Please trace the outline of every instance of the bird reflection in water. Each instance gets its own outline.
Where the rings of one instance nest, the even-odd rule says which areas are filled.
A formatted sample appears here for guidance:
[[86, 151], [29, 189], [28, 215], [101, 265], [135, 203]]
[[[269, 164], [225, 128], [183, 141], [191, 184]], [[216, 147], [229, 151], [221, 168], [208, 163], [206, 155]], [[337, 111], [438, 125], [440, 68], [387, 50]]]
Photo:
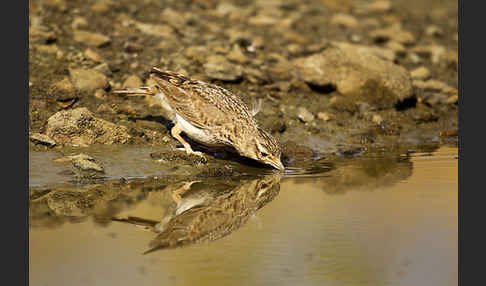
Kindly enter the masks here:
[[202, 181], [185, 182], [182, 186], [173, 191], [171, 195], [175, 204], [161, 220], [157, 221], [135, 217], [130, 217], [126, 219], [115, 218], [111, 220], [124, 222], [147, 227], [158, 234], [149, 244], [149, 249], [144, 254], [163, 249], [181, 247], [196, 243], [213, 241], [228, 235], [245, 224], [252, 215], [258, 210], [274, 199], [280, 191], [280, 182], [281, 174], [276, 173], [257, 178], [249, 179], [242, 179], [234, 185], [226, 190], [222, 191], [212, 187], [203, 188], [196, 191], [191, 190]]

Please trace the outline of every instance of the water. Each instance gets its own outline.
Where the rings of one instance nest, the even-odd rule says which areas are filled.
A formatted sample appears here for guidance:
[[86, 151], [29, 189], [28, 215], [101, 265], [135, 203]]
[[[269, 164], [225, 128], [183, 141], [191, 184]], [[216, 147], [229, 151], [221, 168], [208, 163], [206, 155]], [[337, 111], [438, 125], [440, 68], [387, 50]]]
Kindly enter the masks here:
[[[70, 187], [65, 185], [44, 190], [31, 190], [29, 250], [29, 277], [31, 285], [402, 285], [458, 285], [458, 209], [457, 148], [442, 147], [435, 150], [386, 155], [374, 153], [358, 157], [316, 162], [306, 168], [291, 168], [282, 176], [270, 174], [229, 179], [214, 178], [191, 180], [143, 180], [107, 185]], [[158, 236], [157, 230], [174, 245], [181, 243], [181, 247], [162, 249], [143, 255], [149, 248], [149, 242]], [[178, 232], [182, 223], [193, 231], [184, 235]], [[188, 211], [194, 211], [193, 216], [182, 216]]]

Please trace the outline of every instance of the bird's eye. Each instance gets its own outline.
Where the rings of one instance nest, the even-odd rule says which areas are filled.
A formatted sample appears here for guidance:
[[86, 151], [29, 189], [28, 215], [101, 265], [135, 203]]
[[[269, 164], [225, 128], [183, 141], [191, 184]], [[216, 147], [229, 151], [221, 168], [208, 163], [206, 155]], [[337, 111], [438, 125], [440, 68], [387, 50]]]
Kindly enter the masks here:
[[267, 153], [263, 152], [261, 152], [262, 157], [266, 157], [269, 155]]

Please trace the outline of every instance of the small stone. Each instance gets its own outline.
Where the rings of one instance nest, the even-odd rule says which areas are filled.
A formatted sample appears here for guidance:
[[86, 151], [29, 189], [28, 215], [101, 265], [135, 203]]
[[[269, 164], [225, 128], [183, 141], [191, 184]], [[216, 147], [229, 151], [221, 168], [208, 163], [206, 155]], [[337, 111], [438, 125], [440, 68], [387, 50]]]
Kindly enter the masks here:
[[116, 113], [114, 109], [105, 104], [101, 104], [101, 106], [100, 104], [96, 111], [98, 113], [110, 114], [114, 114]]
[[234, 45], [233, 48], [227, 56], [228, 59], [236, 62], [242, 64], [246, 63], [249, 61], [248, 58], [243, 52], [239, 45]]
[[94, 94], [93, 94], [96, 98], [100, 99], [105, 100], [107, 95], [106, 91], [102, 89], [99, 89], [95, 90]]
[[415, 53], [411, 52], [409, 53], [408, 54], [408, 58], [412, 63], [417, 64], [421, 63], [422, 62], [421, 58]]
[[443, 137], [447, 137], [458, 136], [458, 130], [456, 129], [452, 130], [444, 130], [440, 132], [440, 136]]
[[443, 33], [442, 29], [434, 25], [429, 25], [425, 30], [425, 34], [428, 36], [440, 37], [444, 34]]
[[81, 153], [82, 154], [75, 155], [71, 155], [63, 157], [56, 159], [52, 160], [55, 162], [61, 163], [66, 162], [70, 162], [74, 160], [87, 160], [94, 161], [94, 159], [88, 155]]
[[100, 63], [104, 61], [100, 54], [89, 48], [87, 49], [86, 49], [84, 53], [85, 57], [95, 62]]
[[111, 39], [108, 37], [104, 35], [96, 33], [80, 30], [74, 30], [73, 32], [75, 41], [85, 44], [89, 46], [100, 47], [104, 46], [110, 43]]
[[53, 139], [46, 135], [39, 133], [31, 133], [29, 137], [30, 139], [33, 143], [38, 144], [50, 146], [55, 146], [56, 144], [56, 143]]
[[427, 91], [433, 91], [440, 92], [444, 94], [457, 94], [457, 89], [449, 86], [445, 83], [437, 80], [427, 80], [429, 81], [414, 80], [413, 83], [417, 88]]
[[298, 117], [302, 122], [307, 123], [312, 122], [314, 119], [314, 115], [305, 108], [303, 107], [299, 107], [298, 110]]
[[242, 78], [243, 73], [241, 67], [237, 65], [232, 64], [225, 59], [225, 57], [218, 55], [214, 55], [209, 57], [208, 57], [206, 62], [203, 67], [206, 75], [211, 78], [220, 80], [225, 81], [236, 81]]
[[57, 46], [58, 45], [38, 45], [34, 47], [37, 48], [35, 49], [41, 53], [52, 54], [57, 54], [57, 53], [59, 50]]
[[380, 13], [390, 12], [392, 5], [390, 1], [383, 0], [379, 0], [368, 4], [361, 9], [357, 10], [358, 14]]
[[71, 80], [76, 90], [83, 92], [93, 92], [97, 89], [106, 89], [108, 86], [108, 81], [105, 75], [97, 71], [90, 69], [70, 69], [69, 71]]
[[412, 44], [416, 41], [414, 36], [411, 32], [403, 30], [399, 23], [391, 25], [387, 28], [379, 29], [374, 30], [370, 32], [370, 36], [377, 42], [381, 42], [394, 41], [403, 44]]
[[122, 85], [123, 90], [124, 89], [129, 88], [137, 88], [142, 86], [143, 84], [143, 82], [138, 76], [134, 75], [130, 75], [124, 82]]
[[406, 50], [405, 46], [400, 43], [393, 41], [388, 41], [385, 45], [386, 48], [392, 50], [395, 54], [400, 55], [405, 55], [407, 50]]
[[50, 87], [48, 91], [48, 95], [53, 98], [54, 98], [58, 101], [68, 101], [73, 99], [76, 98], [76, 93], [75, 88], [67, 76], [63, 80], [53, 83]]
[[80, 28], [86, 28], [88, 26], [88, 22], [85, 17], [75, 16], [71, 24], [71, 28], [74, 30], [78, 30]]
[[134, 53], [139, 52], [143, 50], [143, 46], [139, 44], [131, 42], [127, 42], [124, 44], [124, 48], [126, 52], [130, 53]]
[[331, 18], [330, 22], [335, 25], [347, 28], [355, 28], [358, 26], [358, 22], [355, 17], [352, 16], [347, 14], [343, 14], [339, 13], [340, 14], [336, 14]]
[[66, 11], [67, 9], [67, 5], [66, 0], [43, 0], [42, 4], [46, 5], [46, 6], [54, 8], [59, 10], [60, 11]]
[[444, 46], [436, 45], [428, 45], [424, 46], [419, 46], [413, 47], [410, 51], [415, 53], [425, 58], [430, 58], [433, 64], [439, 63], [440, 59], [444, 56], [446, 55], [446, 49]]
[[94, 67], [93, 70], [98, 72], [106, 76], [111, 76], [112, 74], [112, 72], [108, 64], [109, 63], [103, 63]]
[[95, 12], [96, 13], [105, 13], [111, 10], [110, 6], [112, 3], [112, 1], [110, 0], [98, 0], [90, 7], [91, 11]]
[[430, 72], [426, 67], [422, 66], [411, 71], [410, 74], [413, 80], [425, 80], [429, 78], [430, 78]]
[[168, 38], [173, 36], [173, 30], [170, 26], [166, 25], [158, 25], [150, 24], [139, 22], [135, 22], [135, 24], [136, 28], [146, 35], [160, 37]]
[[380, 124], [383, 122], [383, 118], [379, 115], [378, 114], [374, 114], [372, 117], [372, 121], [377, 124], [379, 125]]
[[454, 95], [449, 97], [448, 97], [446, 101], [447, 104], [457, 104], [458, 102], [458, 95]]
[[73, 158], [72, 161], [73, 166], [78, 169], [84, 171], [94, 171], [102, 173], [104, 173], [104, 171], [103, 167], [102, 167], [96, 163], [94, 161], [81, 158]]
[[332, 118], [332, 117], [329, 113], [325, 112], [319, 112], [317, 115], [318, 118], [322, 120], [328, 122], [326, 121], [330, 121]]

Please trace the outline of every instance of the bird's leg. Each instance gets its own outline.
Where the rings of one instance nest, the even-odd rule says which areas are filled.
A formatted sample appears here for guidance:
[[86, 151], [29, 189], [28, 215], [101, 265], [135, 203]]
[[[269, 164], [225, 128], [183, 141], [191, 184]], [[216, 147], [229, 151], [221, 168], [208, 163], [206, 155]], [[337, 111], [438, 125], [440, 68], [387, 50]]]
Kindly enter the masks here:
[[184, 147], [185, 150], [188, 155], [193, 154], [199, 156], [204, 157], [203, 153], [202, 153], [198, 151], [193, 151], [189, 143], [184, 140], [180, 135], [180, 133], [183, 131], [179, 128], [181, 127], [177, 124], [171, 129], [171, 132], [172, 136], [178, 140]]

